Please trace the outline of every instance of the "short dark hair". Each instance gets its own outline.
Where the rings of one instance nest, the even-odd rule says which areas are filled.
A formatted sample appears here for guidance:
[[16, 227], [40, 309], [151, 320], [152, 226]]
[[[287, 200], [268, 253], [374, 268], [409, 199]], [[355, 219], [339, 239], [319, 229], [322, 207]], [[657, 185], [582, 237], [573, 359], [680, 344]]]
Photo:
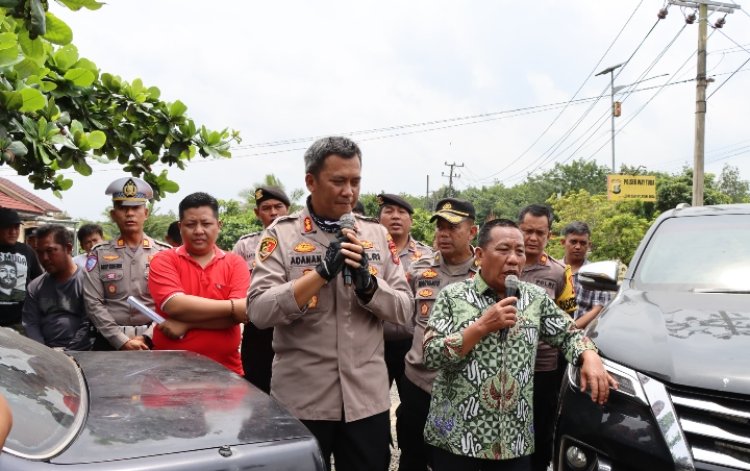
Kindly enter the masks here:
[[168, 227], [166, 235], [173, 241], [181, 245], [182, 245], [182, 239], [179, 228], [179, 221], [173, 221]]
[[39, 240], [53, 234], [53, 239], [55, 243], [64, 246], [70, 244], [72, 247], [73, 241], [73, 237], [71, 232], [66, 227], [59, 224], [46, 224], [36, 229], [35, 234]]
[[97, 233], [103, 238], [104, 236], [102, 227], [97, 224], [90, 223], [82, 225], [78, 230], [77, 233], [77, 239], [82, 240], [87, 237], [93, 234]]
[[508, 227], [518, 229], [518, 225], [513, 221], [509, 219], [500, 218], [488, 221], [483, 224], [479, 231], [477, 240], [478, 247], [486, 249], [491, 240], [491, 232], [494, 227]]
[[528, 214], [537, 217], [546, 217], [548, 220], [548, 229], [551, 229], [554, 218], [554, 215], [552, 210], [549, 206], [545, 205], [537, 204], [532, 204], [523, 208], [520, 212], [518, 218], [518, 224], [522, 223], [524, 218]]
[[584, 235], [591, 236], [591, 232], [589, 227], [587, 223], [580, 221], [574, 221], [565, 226], [562, 232], [562, 236], [566, 237], [571, 234], [580, 235]]
[[212, 196], [204, 192], [196, 192], [187, 196], [180, 202], [178, 207], [179, 219], [182, 220], [184, 216], [184, 212], [188, 209], [197, 208], [207, 206], [211, 208], [215, 217], [218, 219], [219, 209], [218, 201]]
[[356, 143], [349, 138], [338, 136], [332, 136], [320, 139], [314, 142], [307, 150], [304, 155], [305, 168], [305, 172], [317, 177], [323, 166], [326, 158], [331, 155], [337, 155], [346, 159], [357, 157], [361, 163], [362, 152]]

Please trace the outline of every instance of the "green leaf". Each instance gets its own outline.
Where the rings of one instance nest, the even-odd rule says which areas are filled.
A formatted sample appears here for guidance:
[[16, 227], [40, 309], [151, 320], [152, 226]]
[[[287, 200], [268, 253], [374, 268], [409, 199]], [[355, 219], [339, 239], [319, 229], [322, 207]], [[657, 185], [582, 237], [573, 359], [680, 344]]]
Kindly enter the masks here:
[[14, 141], [7, 147], [6, 152], [8, 151], [12, 152], [15, 157], [21, 157], [25, 156], [28, 152], [27, 147], [20, 141]]
[[5, 8], [11, 9], [16, 8], [19, 2], [19, 0], [0, 0], [0, 7]]
[[90, 10], [98, 10], [104, 3], [93, 0], [57, 0], [66, 6], [70, 9], [74, 11], [78, 11], [82, 8], [86, 8]]
[[94, 74], [89, 70], [81, 68], [72, 68], [65, 73], [64, 78], [69, 81], [73, 82], [73, 84], [79, 87], [89, 87], [94, 82], [95, 78]]
[[23, 98], [20, 93], [16, 92], [0, 92], [0, 96], [2, 96], [5, 103], [6, 108], [11, 111], [15, 111], [19, 109], [23, 106]]
[[19, 36], [18, 40], [22, 50], [26, 57], [30, 59], [33, 59], [39, 62], [43, 62], [45, 55], [44, 44], [40, 38], [30, 39], [29, 35], [27, 31], [22, 31]]
[[74, 182], [70, 179], [66, 179], [64, 178], [60, 175], [59, 174], [55, 181], [57, 182], [60, 188], [60, 190], [65, 191], [71, 188]]
[[6, 67], [15, 65], [23, 60], [23, 56], [19, 55], [18, 48], [17, 46], [14, 46], [3, 49], [0, 49], [0, 67]]
[[17, 46], [18, 42], [18, 38], [17, 35], [11, 32], [0, 33], [0, 49], [3, 49]]
[[104, 132], [96, 130], [88, 134], [88, 142], [89, 146], [93, 149], [99, 149], [105, 145], [106, 141], [106, 135]]
[[159, 186], [161, 191], [168, 193], [174, 193], [178, 192], [180, 187], [179, 186], [176, 182], [169, 180], [164, 179], [166, 180], [161, 181]]
[[20, 109], [21, 112], [34, 112], [46, 107], [47, 102], [45, 97], [39, 90], [32, 88], [23, 88], [20, 92], [23, 102], [23, 104]]
[[71, 68], [78, 60], [78, 50], [74, 45], [70, 44], [60, 48], [54, 53], [53, 58], [55, 63], [59, 69], [65, 71]]
[[28, 78], [29, 76], [37, 74], [41, 68], [36, 61], [26, 58], [14, 66], [14, 69], [18, 75], [18, 79], [22, 80]]
[[187, 111], [187, 106], [182, 103], [181, 101], [177, 100], [169, 105], [169, 116], [173, 118], [180, 117]]
[[47, 30], [43, 35], [45, 39], [52, 43], [59, 45], [67, 45], [72, 41], [73, 37], [72, 31], [68, 25], [50, 12], [46, 12]]
[[75, 170], [80, 174], [84, 176], [90, 176], [92, 173], [92, 169], [83, 158], [75, 160], [73, 165]]

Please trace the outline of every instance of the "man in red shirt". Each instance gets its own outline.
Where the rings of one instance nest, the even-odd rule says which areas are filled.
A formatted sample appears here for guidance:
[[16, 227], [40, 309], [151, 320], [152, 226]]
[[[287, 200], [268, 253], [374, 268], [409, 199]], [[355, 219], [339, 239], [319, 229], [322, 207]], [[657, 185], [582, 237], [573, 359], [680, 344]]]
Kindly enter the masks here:
[[158, 312], [167, 319], [154, 330], [154, 350], [188, 350], [207, 356], [240, 375], [243, 371], [239, 352], [240, 334], [239, 322], [246, 322], [246, 296], [250, 279], [245, 261], [236, 254], [225, 252], [214, 244], [219, 234], [218, 201], [208, 194], [200, 192], [186, 196], [179, 204], [179, 222], [183, 245], [175, 249], [159, 252], [151, 261], [148, 284]]

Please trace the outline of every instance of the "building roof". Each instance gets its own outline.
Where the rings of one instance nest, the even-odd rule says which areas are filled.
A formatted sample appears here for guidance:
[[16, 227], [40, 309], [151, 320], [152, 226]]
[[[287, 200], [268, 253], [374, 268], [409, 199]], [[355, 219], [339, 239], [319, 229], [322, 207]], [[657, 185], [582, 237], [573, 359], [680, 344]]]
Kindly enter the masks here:
[[60, 213], [63, 211], [14, 183], [8, 179], [0, 177], [0, 207], [4, 207], [14, 209], [21, 212], [26, 212], [41, 215], [47, 215], [47, 213]]

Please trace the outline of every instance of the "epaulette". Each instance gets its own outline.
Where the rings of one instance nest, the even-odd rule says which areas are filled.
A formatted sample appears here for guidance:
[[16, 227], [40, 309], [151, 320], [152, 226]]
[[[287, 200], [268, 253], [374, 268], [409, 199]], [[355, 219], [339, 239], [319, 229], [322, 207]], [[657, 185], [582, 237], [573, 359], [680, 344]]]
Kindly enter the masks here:
[[251, 237], [257, 236], [261, 234], [262, 231], [258, 231], [250, 233], [249, 233], [242, 236], [238, 239], [238, 241], [241, 240]]
[[168, 249], [171, 249], [172, 247], [171, 245], [165, 242], [155, 239], [153, 239], [153, 242], [157, 245], [161, 246]]
[[418, 240], [414, 239], [415, 242], [417, 246], [428, 249], [433, 252], [433, 248], [430, 246]]
[[566, 268], [566, 265], [562, 262], [550, 256], [548, 256], [548, 260], [554, 264], [558, 265], [559, 266], [564, 269]]
[[93, 251], [106, 245], [111, 243], [111, 241], [106, 241], [106, 240], [97, 244], [91, 248], [90, 252], [94, 252]]
[[438, 250], [437, 252], [425, 254], [420, 258], [411, 264], [410, 270], [421, 268], [434, 267], [440, 265], [440, 253]]
[[299, 219], [299, 212], [295, 212], [295, 213], [283, 216], [281, 216], [274, 220], [270, 225], [266, 227], [267, 230], [273, 228], [277, 225], [285, 223]]
[[365, 216], [355, 213], [353, 213], [355, 217], [355, 219], [358, 219], [378, 224], [380, 224], [379, 220], [377, 218], [373, 217]]

